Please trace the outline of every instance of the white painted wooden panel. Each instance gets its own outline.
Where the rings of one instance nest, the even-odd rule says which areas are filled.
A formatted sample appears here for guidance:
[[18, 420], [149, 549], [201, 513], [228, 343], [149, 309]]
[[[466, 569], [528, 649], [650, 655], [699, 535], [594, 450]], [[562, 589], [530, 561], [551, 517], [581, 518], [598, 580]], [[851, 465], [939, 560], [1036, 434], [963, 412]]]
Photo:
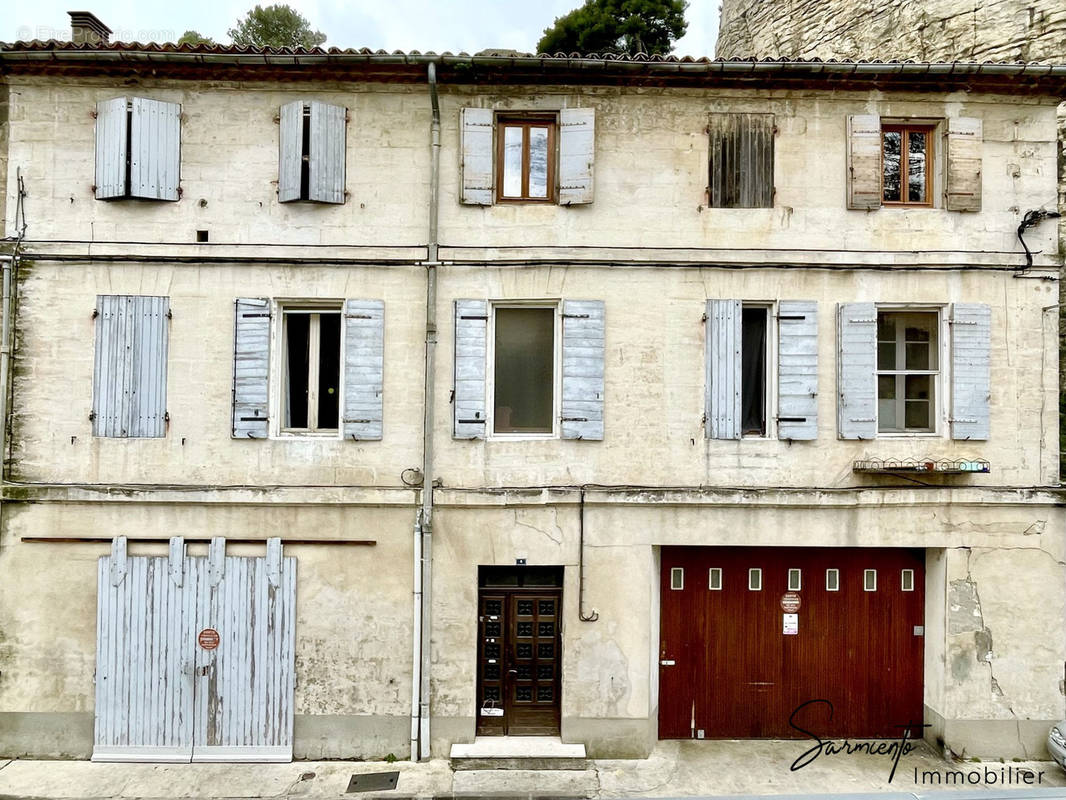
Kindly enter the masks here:
[[310, 107], [309, 188], [309, 200], [343, 205], [345, 198], [346, 116], [346, 108], [311, 100]]
[[705, 396], [706, 434], [708, 438], [721, 439], [741, 439], [742, 301], [729, 299], [713, 299], [706, 302], [706, 381]]
[[876, 358], [877, 311], [874, 303], [864, 302], [838, 305], [838, 436], [843, 439], [874, 439], [877, 433]]
[[484, 439], [486, 432], [486, 406], [487, 322], [488, 306], [485, 300], [460, 299], [455, 301], [454, 385], [453, 396], [454, 437], [461, 439]]
[[952, 358], [951, 431], [952, 439], [988, 440], [990, 433], [990, 379], [991, 311], [989, 306], [984, 304], [956, 303], [951, 310]]
[[384, 302], [380, 300], [360, 300], [348, 299], [345, 304], [344, 319], [345, 327], [343, 436], [355, 440], [381, 440], [383, 433], [383, 366], [384, 344]]
[[280, 106], [278, 202], [290, 202], [300, 199], [303, 147], [303, 111], [306, 104], [302, 101], [294, 101]]
[[97, 102], [97, 114], [95, 128], [95, 197], [99, 199], [118, 198], [126, 196], [129, 115], [127, 107], [128, 102], [126, 96]]
[[564, 205], [588, 204], [593, 202], [594, 192], [595, 130], [595, 108], [570, 108], [559, 111], [560, 136], [559, 143], [559, 204]]
[[982, 120], [978, 118], [948, 118], [946, 125], [946, 209], [954, 211], [980, 211], [982, 203], [982, 160], [983, 138]]
[[818, 403], [818, 334], [817, 303], [813, 301], [795, 301], [781, 300], [778, 305], [778, 437], [783, 439], [804, 440], [816, 440], [818, 433], [817, 409]]
[[130, 140], [130, 194], [134, 197], [174, 201], [179, 200], [180, 160], [180, 104], [135, 97], [132, 101]]
[[235, 305], [235, 318], [232, 438], [266, 438], [268, 434], [270, 329], [270, 302], [263, 298], [238, 298]]
[[462, 204], [483, 205], [493, 205], [493, 113], [492, 109], [472, 108], [462, 108], [461, 113], [461, 200]]
[[562, 338], [561, 434], [563, 439], [603, 440], [604, 434], [605, 311], [604, 301], [596, 300], [568, 300], [563, 303]]
[[848, 135], [847, 184], [849, 209], [872, 210], [881, 207], [882, 185], [881, 181], [882, 157], [882, 146], [880, 118], [876, 115], [854, 115], [848, 117]]

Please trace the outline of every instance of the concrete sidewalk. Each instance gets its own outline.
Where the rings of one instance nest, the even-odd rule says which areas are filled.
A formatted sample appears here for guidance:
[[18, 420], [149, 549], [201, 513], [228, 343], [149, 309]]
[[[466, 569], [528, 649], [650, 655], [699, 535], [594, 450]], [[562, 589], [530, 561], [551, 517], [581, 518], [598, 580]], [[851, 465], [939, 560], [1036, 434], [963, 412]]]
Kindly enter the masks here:
[[[661, 742], [646, 760], [592, 760], [584, 771], [453, 771], [446, 759], [415, 763], [329, 761], [282, 764], [103, 764], [79, 761], [0, 761], [0, 798], [251, 798], [444, 798], [456, 796], [538, 796], [596, 798], [854, 794], [880, 793], [902, 797], [922, 797], [938, 793], [964, 795], [1030, 797], [1066, 796], [1066, 774], [1053, 762], [946, 762], [924, 744], [901, 758], [891, 784], [892, 757], [865, 753], [820, 755], [798, 771], [789, 768], [811, 745], [809, 741], [675, 741]], [[353, 774], [399, 771], [399, 779], [395, 790], [345, 793]]]

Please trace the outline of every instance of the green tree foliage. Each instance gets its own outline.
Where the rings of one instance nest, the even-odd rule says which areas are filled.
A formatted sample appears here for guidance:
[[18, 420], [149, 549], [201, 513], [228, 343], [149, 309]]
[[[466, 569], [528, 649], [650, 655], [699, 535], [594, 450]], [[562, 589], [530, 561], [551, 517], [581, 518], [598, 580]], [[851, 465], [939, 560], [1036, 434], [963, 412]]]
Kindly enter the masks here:
[[307, 19], [288, 5], [276, 4], [265, 7], [257, 5], [227, 33], [235, 45], [242, 46], [297, 47], [309, 49], [324, 43], [327, 37], [320, 31], [313, 31]]
[[674, 40], [682, 36], [687, 27], [684, 17], [687, 0], [586, 0], [584, 5], [557, 19], [537, 45], [538, 52], [627, 53], [667, 54], [671, 50]]
[[187, 44], [193, 45], [202, 44], [211, 45], [216, 44], [212, 38], [203, 36], [198, 32], [194, 30], [187, 30], [177, 41], [178, 45]]

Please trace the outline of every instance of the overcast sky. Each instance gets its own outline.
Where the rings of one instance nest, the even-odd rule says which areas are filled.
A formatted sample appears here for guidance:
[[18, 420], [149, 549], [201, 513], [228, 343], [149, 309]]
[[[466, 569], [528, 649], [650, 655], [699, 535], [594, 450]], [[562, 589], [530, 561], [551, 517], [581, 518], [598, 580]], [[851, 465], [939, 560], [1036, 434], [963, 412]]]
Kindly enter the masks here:
[[[448, 0], [289, 0], [315, 27], [328, 35], [327, 46], [401, 50], [470, 52], [492, 47], [532, 51], [544, 30], [555, 18], [582, 4], [581, 0]], [[157, 2], [141, 0], [25, 0], [3, 14], [0, 23], [0, 40], [69, 38], [69, 10], [90, 10], [115, 32], [111, 41], [173, 41], [189, 28], [223, 43], [228, 42], [226, 30], [254, 4], [254, 0], [181, 0], [177, 2]], [[687, 34], [676, 43], [675, 55], [712, 56], [718, 25], [717, 0], [690, 0]], [[274, 0], [258, 0], [265, 6]]]

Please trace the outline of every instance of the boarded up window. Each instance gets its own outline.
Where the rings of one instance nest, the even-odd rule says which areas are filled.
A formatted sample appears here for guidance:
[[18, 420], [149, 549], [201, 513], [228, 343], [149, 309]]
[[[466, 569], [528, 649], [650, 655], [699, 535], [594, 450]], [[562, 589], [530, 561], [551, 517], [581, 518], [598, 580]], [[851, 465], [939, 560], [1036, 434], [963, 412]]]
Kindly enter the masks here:
[[103, 295], [97, 297], [95, 359], [92, 420], [94, 437], [164, 437], [166, 428], [166, 390], [169, 302], [168, 297]]
[[774, 196], [774, 118], [772, 114], [727, 113], [711, 115], [708, 129], [710, 141], [709, 164], [709, 206], [719, 208], [745, 208], [772, 207]]

